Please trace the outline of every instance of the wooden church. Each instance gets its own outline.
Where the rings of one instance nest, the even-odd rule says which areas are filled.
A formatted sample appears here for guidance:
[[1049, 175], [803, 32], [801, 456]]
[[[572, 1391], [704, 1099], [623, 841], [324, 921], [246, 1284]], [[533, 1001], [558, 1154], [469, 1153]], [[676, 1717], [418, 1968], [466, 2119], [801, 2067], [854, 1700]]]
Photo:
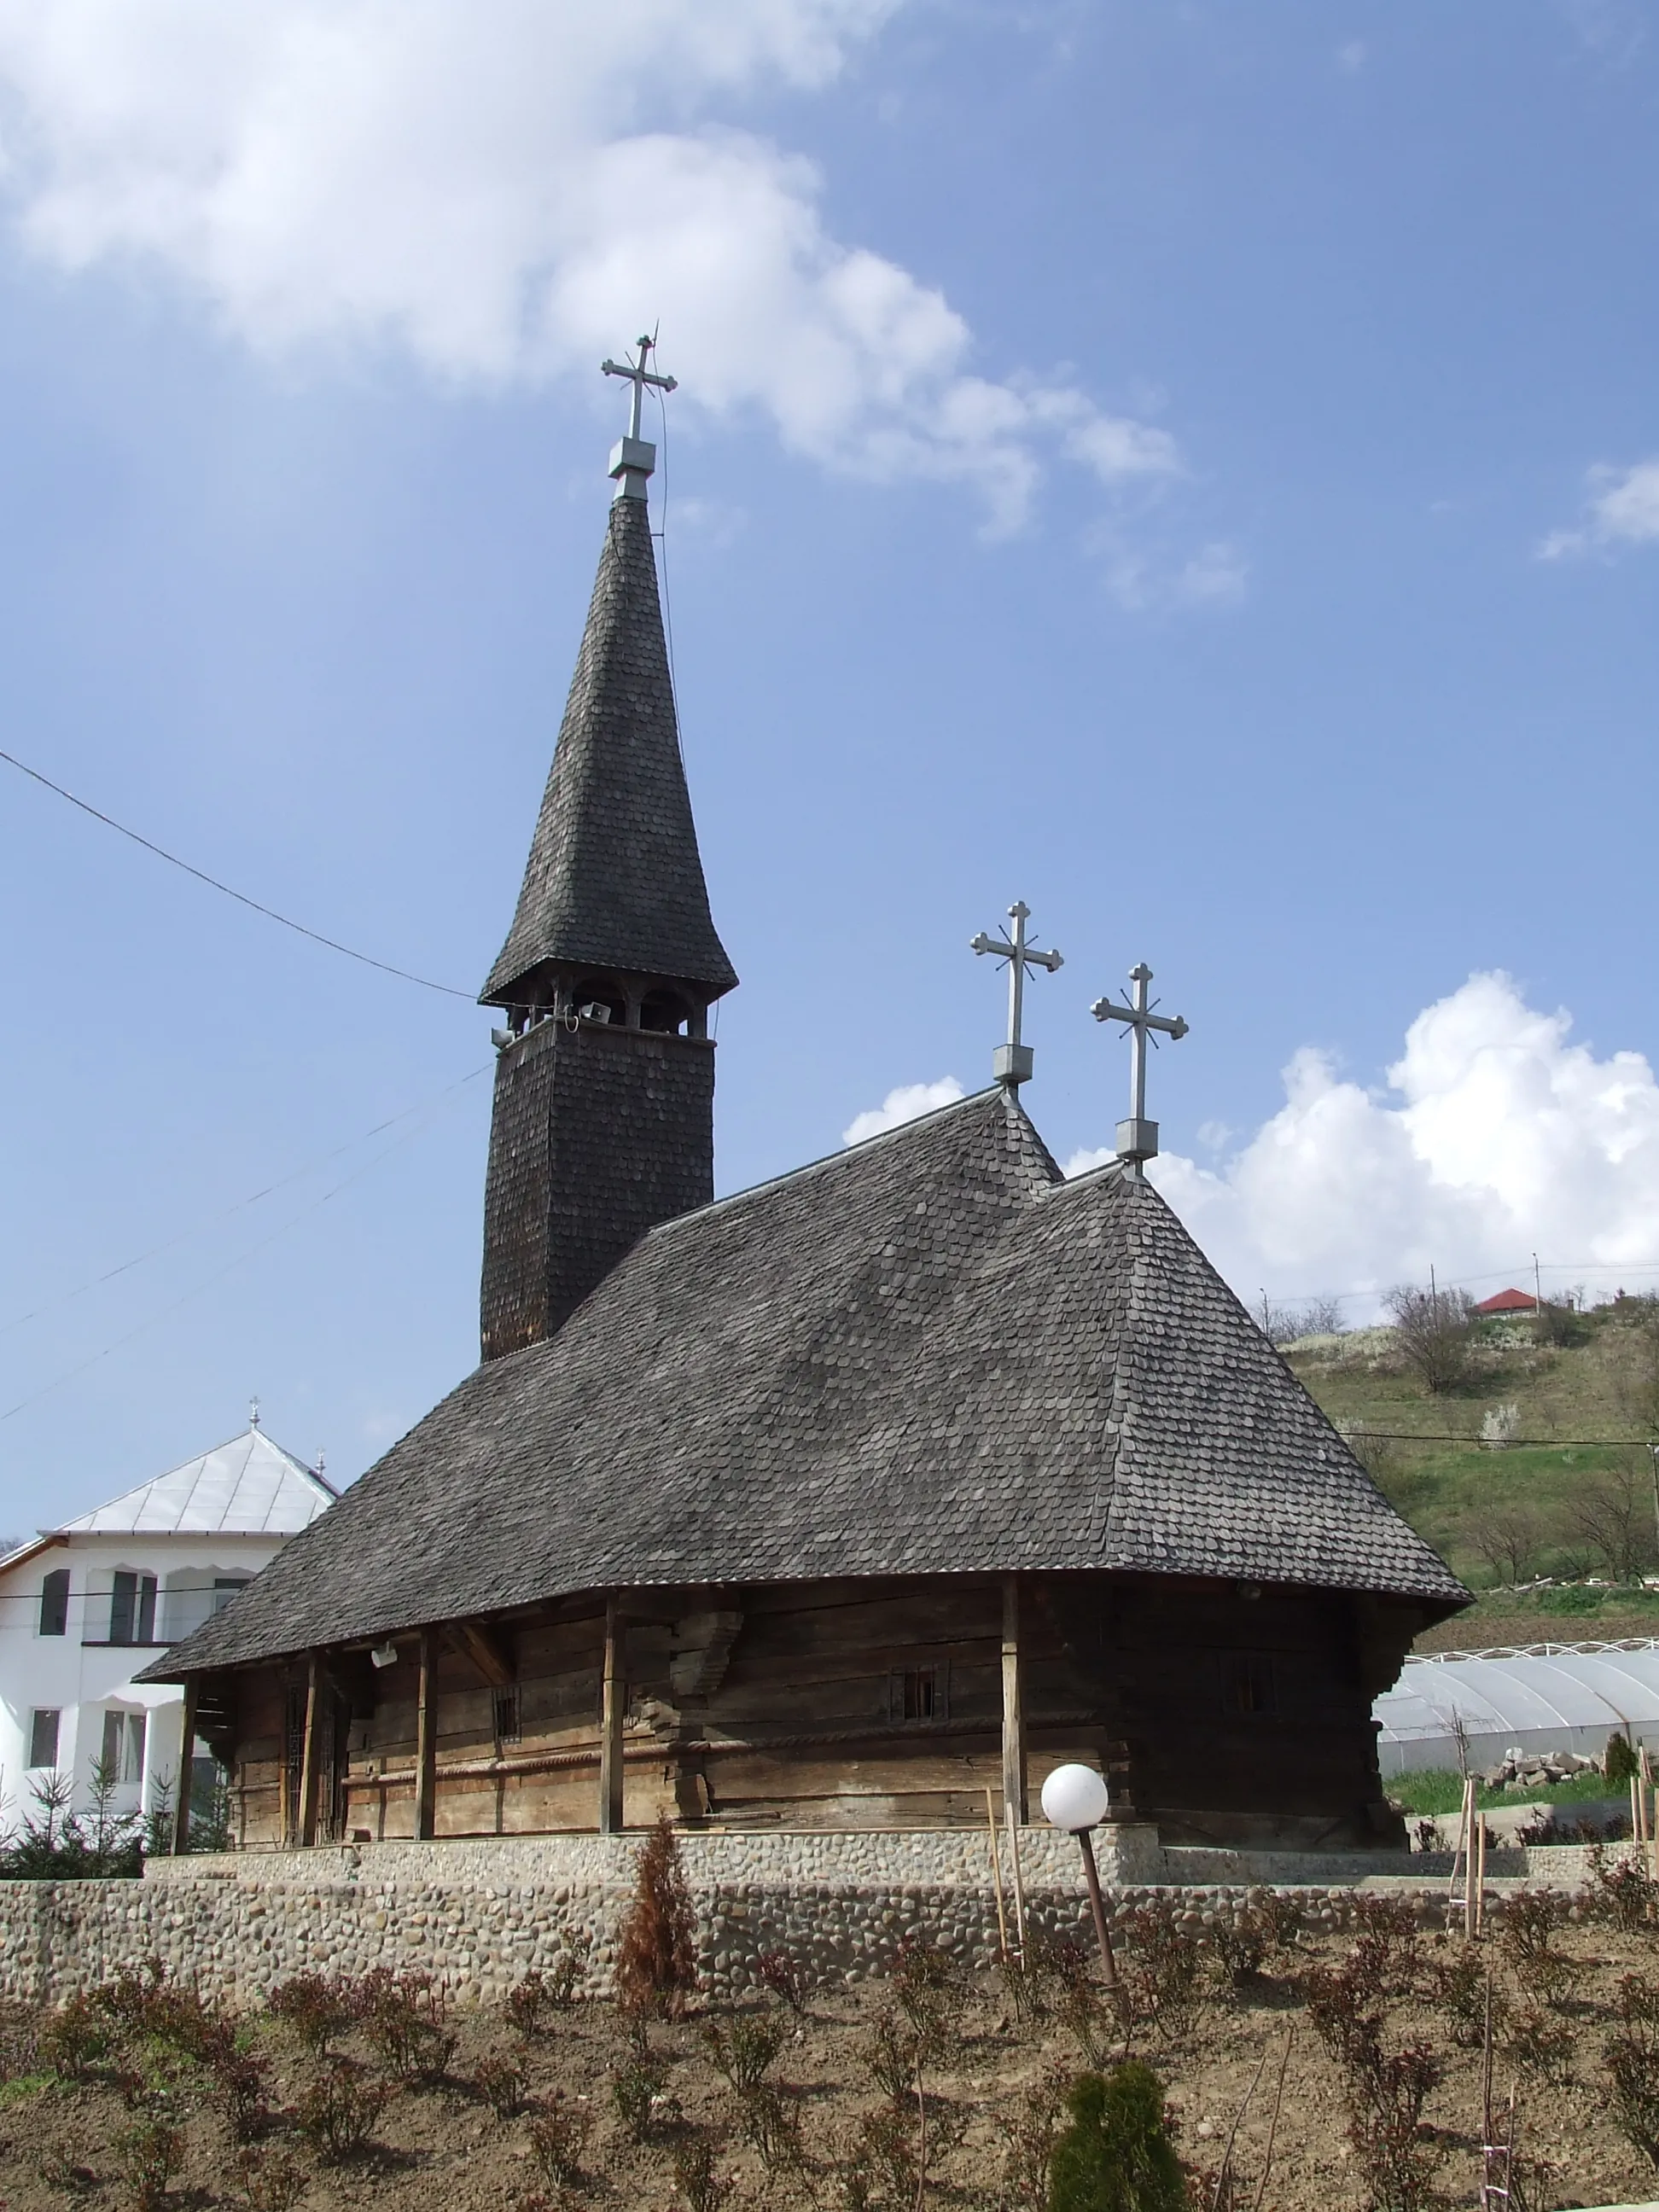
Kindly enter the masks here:
[[514, 917], [481, 1000], [501, 1012], [487, 1185], [480, 1366], [222, 1613], [150, 1670], [185, 1686], [193, 1727], [227, 1765], [239, 1846], [633, 1827], [665, 1810], [687, 1826], [905, 1828], [983, 1822], [987, 1784], [1020, 1816], [1054, 1764], [1080, 1759], [1105, 1772], [1115, 1818], [1156, 1821], [1165, 1841], [1322, 1848], [1404, 1842], [1380, 1784], [1371, 1707], [1419, 1631], [1468, 1602], [1458, 1582], [1392, 1509], [1131, 1158], [1066, 1182], [1018, 1101], [1019, 1064], [995, 1087], [746, 1193], [713, 1197], [714, 1004], [738, 980], [712, 921], [678, 745], [646, 499], [655, 451], [637, 435], [641, 353], [591, 609]]

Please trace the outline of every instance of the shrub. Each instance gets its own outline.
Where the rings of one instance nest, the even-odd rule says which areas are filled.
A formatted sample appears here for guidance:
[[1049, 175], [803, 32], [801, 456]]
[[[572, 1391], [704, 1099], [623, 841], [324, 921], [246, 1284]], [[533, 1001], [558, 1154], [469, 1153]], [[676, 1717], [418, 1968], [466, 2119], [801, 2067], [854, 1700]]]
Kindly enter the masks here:
[[1613, 2118], [1620, 2132], [1655, 2167], [1659, 2168], [1659, 1988], [1636, 1975], [1626, 1975], [1619, 1984], [1616, 2003], [1619, 2027], [1603, 2042], [1603, 2061], [1611, 2082]]
[[[1048, 1954], [1047, 1964], [1054, 1990], [1054, 2006], [1061, 2021], [1074, 2038], [1087, 2067], [1097, 2070], [1106, 2064], [1121, 2028], [1115, 2008], [1109, 2009], [1102, 1990], [1095, 1981], [1090, 1956], [1079, 1944], [1063, 1943], [1055, 1945]], [[1136, 2002], [1136, 1990], [1126, 1976], [1132, 2005]]]
[[1208, 1933], [1208, 1941], [1228, 1985], [1235, 1990], [1249, 1986], [1260, 1974], [1269, 1948], [1270, 1933], [1256, 1914], [1248, 1907], [1231, 1918], [1223, 1916]]
[[1569, 1901], [1557, 1892], [1523, 1889], [1504, 1900], [1498, 1923], [1499, 1945], [1524, 1996], [1555, 2002], [1572, 1970], [1571, 1963], [1553, 1948], [1552, 1938], [1571, 1917]]
[[794, 2099], [774, 2084], [762, 2081], [741, 2100], [741, 2124], [744, 2134], [756, 2151], [769, 2174], [799, 2171], [804, 2164], [799, 2113]]
[[124, 2128], [115, 2137], [114, 2146], [123, 2174], [132, 2188], [137, 2212], [156, 2212], [165, 2203], [168, 2183], [182, 2161], [185, 2148], [184, 2130], [163, 2120], [153, 2118]]
[[1639, 1759], [1627, 1736], [1620, 1731], [1609, 1735], [1602, 1768], [1608, 1785], [1626, 1784], [1639, 1776]]
[[507, 1993], [504, 2007], [509, 2024], [519, 2033], [527, 2039], [540, 2032], [543, 2015], [550, 2000], [545, 1979], [538, 1972], [532, 1971], [522, 1978]]
[[1564, 2085], [1571, 2079], [1574, 2039], [1570, 2026], [1529, 2005], [1517, 2011], [1509, 2023], [1504, 2043], [1510, 2053], [1522, 2068], [1540, 2074], [1553, 2082]]
[[746, 2094], [757, 2085], [781, 2049], [787, 2030], [775, 2018], [750, 2015], [736, 2018], [727, 2039], [714, 2021], [706, 2023], [702, 2036], [712, 2063], [739, 2096]]
[[356, 2008], [351, 1993], [339, 1979], [305, 1972], [277, 1985], [271, 1992], [266, 2007], [270, 2015], [293, 2034], [314, 2057], [324, 2057], [330, 2045], [353, 2026]]
[[590, 2124], [588, 2112], [556, 2091], [529, 2124], [530, 2148], [544, 2178], [557, 2191], [575, 2184], [580, 2178], [580, 2160]]
[[944, 2040], [947, 2029], [961, 2009], [961, 1993], [947, 1955], [936, 1946], [914, 1936], [906, 1936], [898, 1948], [891, 1978], [895, 1997], [921, 2045], [933, 2050]]
[[[1450, 1959], [1432, 1960], [1429, 1972], [1431, 1996], [1450, 2016], [1452, 2041], [1462, 2049], [1479, 2049], [1484, 2045], [1490, 1978], [1484, 1963], [1474, 1950], [1460, 1948]], [[1501, 2032], [1508, 2012], [1508, 2001], [1501, 1988], [1491, 1988], [1491, 2015], [1495, 2033]]]
[[1177, 2040], [1189, 2031], [1204, 2002], [1202, 1977], [1203, 1951], [1198, 1937], [1182, 1925], [1174, 1909], [1164, 1900], [1152, 1900], [1136, 1908], [1124, 1923], [1124, 1941], [1128, 1954], [1124, 1978], [1134, 2010], [1168, 2040]]
[[1130, 2059], [1106, 2075], [1085, 2072], [1073, 2085], [1065, 2100], [1070, 2123], [1055, 2143], [1049, 2161], [1048, 2212], [1186, 2212], [1188, 2202], [1184, 2179], [1167, 2131], [1162, 2084], [1148, 2066]]
[[305, 2193], [308, 2179], [307, 2170], [291, 2154], [280, 2151], [268, 2153], [246, 2145], [238, 2154], [235, 2169], [242, 2198], [253, 2212], [289, 2212]]
[[630, 2039], [629, 2051], [611, 2071], [611, 2093], [613, 2107], [632, 2141], [643, 2142], [650, 2132], [654, 2100], [661, 2094], [667, 2073], [663, 2062], [652, 2053], [642, 2033]]
[[695, 1950], [696, 1918], [676, 1838], [664, 1814], [636, 1856], [636, 1893], [621, 1927], [615, 1978], [619, 1999], [627, 2008], [665, 2017], [679, 2018], [696, 1980]]
[[883, 2013], [858, 2047], [858, 2056], [876, 2084], [892, 2104], [899, 2104], [914, 2095], [924, 2057], [915, 2036], [894, 2012]]
[[800, 1965], [784, 1951], [769, 1951], [759, 1955], [756, 1961], [756, 1974], [763, 1987], [780, 1999], [796, 2017], [803, 2015], [806, 2008], [807, 1978]]
[[1058, 2123], [1069, 2084], [1066, 2070], [1051, 2065], [1037, 2080], [1025, 2087], [1011, 2117], [1000, 2117], [997, 2124], [1004, 2143], [1004, 2164], [997, 2201], [999, 2212], [1024, 2212], [1024, 2208], [1042, 2204], [1046, 2199], [1048, 2169]]
[[915, 2203], [919, 2187], [914, 2124], [903, 2112], [890, 2104], [861, 2116], [858, 2122], [852, 2159], [842, 2177], [842, 2195], [849, 2212], [867, 2212], [876, 2201], [875, 2190], [878, 2185], [882, 2194], [896, 2206], [908, 2206]]
[[379, 1967], [362, 1978], [355, 2008], [368, 2039], [398, 2081], [431, 2081], [441, 2076], [454, 2051], [456, 2037], [444, 2027], [447, 2006], [443, 1993], [428, 1972], [414, 1971], [398, 1975]]
[[1589, 1853], [1590, 1880], [1580, 1897], [1583, 1908], [1595, 1918], [1610, 1921], [1629, 1933], [1651, 1926], [1659, 1916], [1659, 1883], [1655, 1882], [1636, 1856], [1623, 1856], [1610, 1863], [1603, 1844], [1592, 1844]]
[[359, 2062], [337, 2055], [328, 2059], [315, 2080], [301, 2096], [296, 2107], [296, 2124], [323, 2159], [331, 2163], [340, 2163], [359, 2154], [366, 2146], [387, 2100], [386, 2085], [374, 2079]]
[[489, 2054], [479, 2063], [474, 2073], [472, 2084], [475, 2093], [487, 2103], [497, 2118], [505, 2120], [514, 2118], [523, 2107], [527, 2084], [523, 2069], [511, 2055], [500, 2051]]
[[265, 2095], [268, 2076], [264, 2062], [254, 2053], [240, 2048], [234, 2043], [213, 2062], [214, 2076], [228, 2127], [234, 2141], [245, 2142], [261, 2131], [270, 2118]]
[[677, 2145], [672, 2157], [676, 2186], [692, 2212], [719, 2212], [730, 2193], [731, 2178], [717, 2170], [715, 2147], [706, 2135], [696, 2133]]
[[67, 2000], [47, 2021], [39, 2034], [39, 2054], [42, 2063], [65, 2080], [83, 2081], [93, 2065], [108, 2053], [114, 2038], [91, 1998], [78, 1993]]

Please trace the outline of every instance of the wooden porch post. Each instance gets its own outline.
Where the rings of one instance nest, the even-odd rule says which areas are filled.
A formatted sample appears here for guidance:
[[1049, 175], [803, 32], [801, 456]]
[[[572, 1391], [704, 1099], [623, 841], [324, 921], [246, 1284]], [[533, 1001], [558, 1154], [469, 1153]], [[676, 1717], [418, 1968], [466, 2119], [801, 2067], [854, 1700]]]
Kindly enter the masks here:
[[308, 1657], [302, 1756], [299, 1799], [298, 1841], [303, 1848], [314, 1844], [317, 1839], [320, 1741], [320, 1709], [322, 1689], [322, 1668], [319, 1656], [313, 1651]]
[[191, 1762], [198, 1698], [198, 1681], [193, 1675], [187, 1680], [184, 1690], [181, 1735], [177, 1794], [173, 1808], [172, 1848], [174, 1855], [188, 1851], [192, 1769]]
[[1020, 1639], [1020, 1591], [1018, 1577], [1011, 1573], [1003, 1577], [1001, 1664], [1003, 1709], [1002, 1729], [1002, 1783], [1005, 1807], [1012, 1809], [1015, 1821], [1023, 1826], [1028, 1820], [1026, 1769], [1026, 1735], [1023, 1694]]
[[422, 1629], [420, 1638], [416, 1727], [415, 1832], [417, 1839], [431, 1839], [435, 1831], [436, 1740], [436, 1638], [433, 1630]]
[[599, 1832], [606, 1834], [620, 1833], [623, 1826], [623, 1718], [627, 1688], [623, 1679], [625, 1626], [615, 1595], [608, 1598], [605, 1608], [599, 1778]]

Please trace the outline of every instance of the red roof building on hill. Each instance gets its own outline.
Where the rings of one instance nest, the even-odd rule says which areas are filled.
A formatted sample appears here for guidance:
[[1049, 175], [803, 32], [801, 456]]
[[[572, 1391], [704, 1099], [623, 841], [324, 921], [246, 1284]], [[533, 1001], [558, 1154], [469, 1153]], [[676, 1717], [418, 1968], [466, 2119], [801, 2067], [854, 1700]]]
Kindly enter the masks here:
[[1537, 1302], [1533, 1295], [1511, 1286], [1474, 1305], [1473, 1310], [1476, 1316], [1492, 1316], [1537, 1313]]

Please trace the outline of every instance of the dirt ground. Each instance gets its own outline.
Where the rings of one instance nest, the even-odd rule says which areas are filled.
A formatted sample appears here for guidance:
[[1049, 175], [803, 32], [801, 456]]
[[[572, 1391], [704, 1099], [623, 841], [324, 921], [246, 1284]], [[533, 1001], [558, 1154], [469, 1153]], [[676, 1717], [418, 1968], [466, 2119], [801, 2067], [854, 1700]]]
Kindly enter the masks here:
[[[551, 2011], [526, 2035], [500, 2009], [453, 2008], [441, 2027], [456, 2038], [434, 2078], [393, 2082], [364, 2148], [332, 2163], [301, 2127], [307, 2093], [337, 2061], [309, 2052], [293, 2027], [264, 2015], [238, 2023], [240, 2056], [253, 2059], [250, 2142], [240, 2148], [230, 2125], [222, 2059], [191, 2058], [162, 2022], [93, 2014], [82, 2079], [55, 2074], [42, 2017], [15, 2014], [3, 2029], [8, 2082], [0, 2094], [0, 2205], [5, 2212], [55, 2212], [77, 2201], [98, 2206], [359, 2206], [383, 2212], [550, 2212], [550, 2208], [878, 2207], [916, 2202], [902, 2163], [916, 2146], [915, 2098], [890, 2105], [870, 2064], [882, 2021], [902, 2048], [907, 2027], [890, 1983], [807, 1996], [802, 2017], [772, 1997], [649, 2024], [644, 2063], [614, 2006], [586, 2002]], [[1318, 1974], [1352, 1956], [1352, 1936], [1293, 1938], [1237, 1986], [1206, 1948], [1189, 2022], [1141, 2021], [1132, 2040], [1166, 2085], [1175, 2143], [1193, 2179], [1193, 2203], [1209, 2212], [1231, 2130], [1233, 2211], [1256, 2204], [1281, 2062], [1285, 2074], [1263, 2212], [1326, 2212], [1371, 2202], [1358, 2154], [1350, 2146], [1344, 2077], [1305, 2003]], [[1480, 2000], [1490, 1966], [1498, 2019], [1494, 2079], [1500, 2105], [1517, 2086], [1520, 2194], [1528, 2212], [1642, 2201], [1656, 2194], [1656, 2168], [1619, 2133], [1603, 2057], [1622, 1975], [1651, 1978], [1659, 2003], [1659, 1929], [1577, 1923], [1550, 1934], [1541, 1969], [1494, 1930], [1476, 1948]], [[1063, 2085], [1112, 2039], [1103, 2001], [1083, 1999], [1084, 2027], [1060, 2016], [1064, 1990], [1050, 1983], [1047, 2017], [1021, 2020], [1003, 1977], [992, 1972], [922, 1996], [944, 2023], [923, 2072], [930, 2160], [925, 2200], [939, 2208], [1040, 2208], [1042, 2115]], [[1416, 2149], [1434, 2172], [1425, 2204], [1472, 2205], [1479, 2202], [1481, 2050], [1465, 1977], [1462, 2011], [1447, 1996], [1447, 1974], [1467, 1953], [1462, 1936], [1385, 1936], [1382, 2034], [1387, 2051], [1424, 2045], [1445, 2071], [1427, 2096]], [[767, 2107], [785, 2146], [769, 2171], [753, 2146], [754, 2113], [712, 2062], [711, 2027], [726, 2051], [757, 2027], [779, 2040], [761, 2078], [780, 2093]], [[536, 2148], [550, 2110], [582, 2139], [574, 2180], [547, 2172]], [[387, 2080], [386, 2052], [349, 2027], [333, 2044], [359, 2086]], [[177, 2130], [177, 2169], [146, 2197], [139, 2165], [155, 2129]], [[487, 2099], [492, 2060], [523, 2075], [521, 2110], [498, 2113]], [[713, 2179], [702, 2193], [685, 2161], [700, 2143], [713, 2153]], [[635, 2130], [617, 2108], [618, 2077], [644, 2106]], [[900, 2163], [884, 2165], [881, 2145], [897, 2137]]]

